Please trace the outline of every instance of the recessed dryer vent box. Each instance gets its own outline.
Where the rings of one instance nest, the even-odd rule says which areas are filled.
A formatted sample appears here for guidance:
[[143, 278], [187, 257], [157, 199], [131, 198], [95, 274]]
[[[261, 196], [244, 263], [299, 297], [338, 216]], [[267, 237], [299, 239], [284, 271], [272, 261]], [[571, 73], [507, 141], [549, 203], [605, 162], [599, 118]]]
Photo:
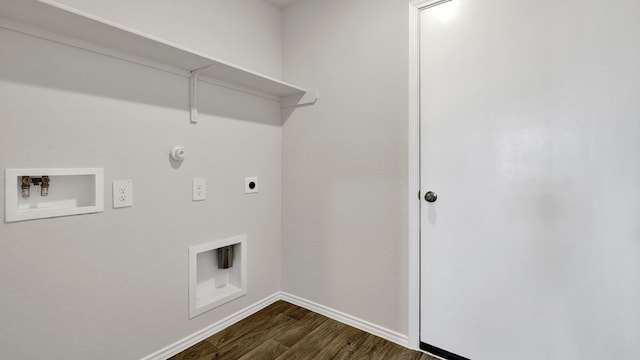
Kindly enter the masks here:
[[[227, 239], [220, 240], [189, 248], [189, 318], [192, 318], [223, 304], [246, 294], [247, 290], [247, 280], [246, 235], [242, 235]], [[224, 259], [225, 256], [232, 256], [232, 259]]]
[[29, 168], [25, 169], [9, 168], [5, 170], [5, 212], [6, 222], [12, 222], [26, 220], [102, 212], [104, 207], [104, 184], [102, 168]]

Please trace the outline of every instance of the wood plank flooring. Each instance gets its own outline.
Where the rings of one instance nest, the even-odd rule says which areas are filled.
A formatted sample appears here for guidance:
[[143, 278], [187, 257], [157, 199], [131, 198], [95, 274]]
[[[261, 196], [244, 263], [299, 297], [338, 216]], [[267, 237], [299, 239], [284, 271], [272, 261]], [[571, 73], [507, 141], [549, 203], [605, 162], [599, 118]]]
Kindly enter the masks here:
[[391, 342], [284, 301], [279, 301], [172, 357], [168, 360], [309, 360], [314, 359], [323, 360], [437, 360], [432, 357], [417, 351], [410, 350]]

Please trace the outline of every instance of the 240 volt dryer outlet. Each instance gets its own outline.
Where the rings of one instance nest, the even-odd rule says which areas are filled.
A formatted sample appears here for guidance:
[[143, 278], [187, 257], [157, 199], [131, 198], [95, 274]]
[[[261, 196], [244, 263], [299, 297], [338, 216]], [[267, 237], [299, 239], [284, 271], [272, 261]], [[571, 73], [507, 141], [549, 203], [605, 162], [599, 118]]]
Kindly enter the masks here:
[[258, 191], [258, 178], [256, 177], [246, 177], [245, 180], [245, 192], [246, 194], [253, 193], [257, 193]]

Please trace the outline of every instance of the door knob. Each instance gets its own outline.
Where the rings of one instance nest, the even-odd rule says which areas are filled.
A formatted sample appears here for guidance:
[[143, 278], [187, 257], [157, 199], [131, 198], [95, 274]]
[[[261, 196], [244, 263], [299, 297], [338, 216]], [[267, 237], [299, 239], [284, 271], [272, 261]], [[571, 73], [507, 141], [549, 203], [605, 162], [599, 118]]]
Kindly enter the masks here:
[[424, 197], [426, 201], [432, 203], [436, 201], [438, 196], [437, 195], [435, 192], [429, 191], [425, 194], [425, 197]]

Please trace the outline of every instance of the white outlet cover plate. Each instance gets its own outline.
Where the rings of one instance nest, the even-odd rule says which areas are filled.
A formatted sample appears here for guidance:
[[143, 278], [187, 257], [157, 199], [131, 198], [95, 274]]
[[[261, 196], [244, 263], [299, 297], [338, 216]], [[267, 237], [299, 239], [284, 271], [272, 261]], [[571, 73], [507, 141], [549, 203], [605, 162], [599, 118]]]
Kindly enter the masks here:
[[[258, 178], [256, 177], [246, 177], [245, 180], [245, 192], [246, 194], [253, 193], [258, 193]], [[253, 182], [253, 188], [251, 185]]]
[[133, 190], [132, 181], [128, 179], [123, 180], [114, 180], [112, 184], [113, 184], [113, 207], [115, 208], [128, 207], [133, 206]]
[[202, 177], [198, 177], [200, 178], [193, 178], [192, 193], [192, 200], [195, 201], [201, 201], [206, 199], [206, 178]]

